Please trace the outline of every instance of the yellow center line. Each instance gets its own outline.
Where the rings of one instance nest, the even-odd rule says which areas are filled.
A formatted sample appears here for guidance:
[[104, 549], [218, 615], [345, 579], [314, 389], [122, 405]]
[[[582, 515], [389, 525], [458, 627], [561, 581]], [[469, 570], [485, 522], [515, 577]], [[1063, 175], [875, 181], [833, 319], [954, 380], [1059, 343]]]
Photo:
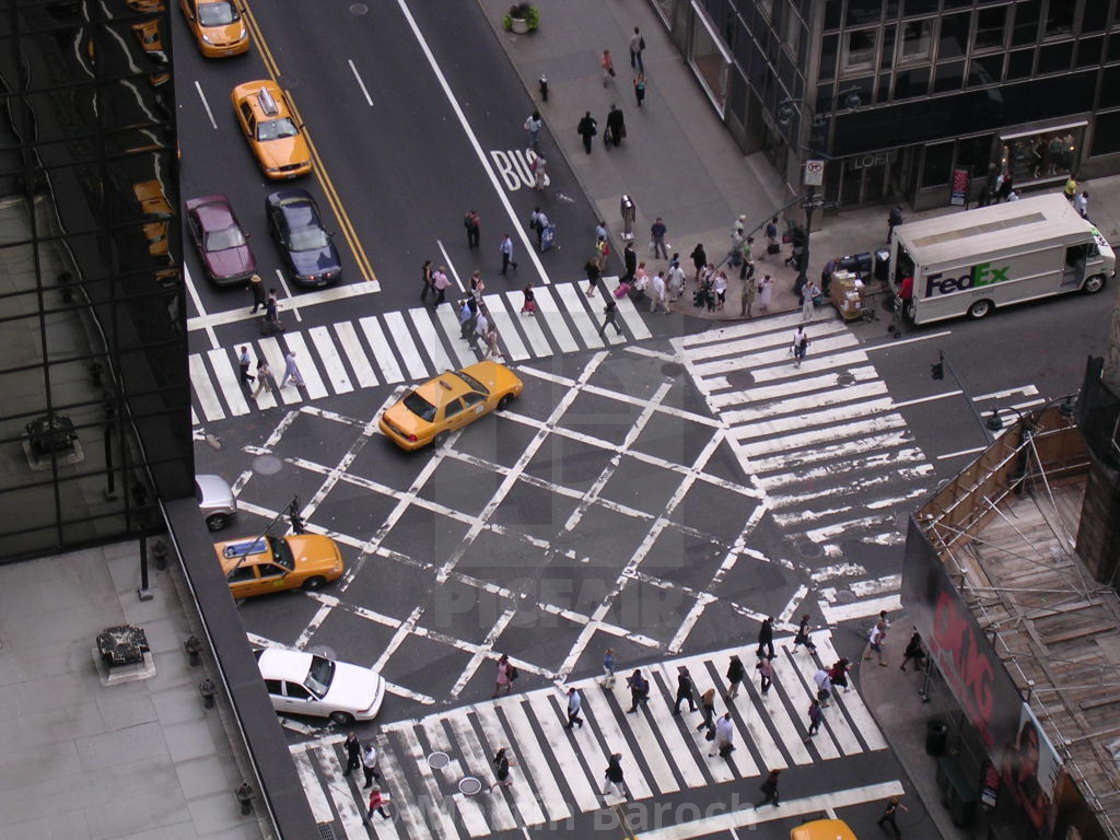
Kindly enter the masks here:
[[[304, 136], [313, 161], [314, 176], [321, 186], [353, 255], [364, 280], [376, 283], [377, 279], [359, 238], [312, 139], [289, 91], [284, 90], [285, 95]], [[245, 19], [271, 79], [278, 84], [281, 75], [278, 66], [264, 38], [260, 27], [249, 7], [248, 0], [243, 0], [243, 8]]]

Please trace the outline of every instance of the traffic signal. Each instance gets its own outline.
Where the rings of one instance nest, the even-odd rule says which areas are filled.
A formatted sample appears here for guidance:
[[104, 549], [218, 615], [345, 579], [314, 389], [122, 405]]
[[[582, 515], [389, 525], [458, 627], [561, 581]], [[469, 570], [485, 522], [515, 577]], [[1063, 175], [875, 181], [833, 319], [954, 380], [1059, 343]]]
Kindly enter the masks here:
[[931, 375], [934, 380], [944, 380], [944, 366], [943, 361], [939, 360], [938, 362], [931, 364]]

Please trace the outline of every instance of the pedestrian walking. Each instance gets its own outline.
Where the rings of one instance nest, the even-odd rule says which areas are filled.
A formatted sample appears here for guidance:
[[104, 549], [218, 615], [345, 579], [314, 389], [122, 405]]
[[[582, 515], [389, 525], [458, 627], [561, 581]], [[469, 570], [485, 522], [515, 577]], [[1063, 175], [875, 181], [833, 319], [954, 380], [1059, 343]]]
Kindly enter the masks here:
[[374, 787], [371, 791], [369, 801], [369, 805], [366, 820], [367, 823], [371, 822], [375, 812], [384, 818], [391, 819], [390, 814], [386, 811], [384, 807], [387, 802], [387, 798], [383, 796], [379, 787]]
[[799, 325], [795, 333], [791, 347], [791, 352], [795, 359], [795, 366], [799, 368], [806, 355], [809, 340], [803, 324]]
[[668, 254], [665, 240], [667, 228], [661, 216], [657, 216], [651, 228], [651, 252], [654, 258], [668, 259]]
[[613, 298], [609, 296], [605, 296], [605, 302], [603, 310], [604, 314], [604, 319], [598, 331], [600, 338], [606, 341], [605, 331], [608, 325], [614, 326], [617, 335], [622, 335], [623, 331], [617, 320], [617, 306]]
[[605, 780], [606, 782], [603, 793], [603, 797], [614, 791], [617, 795], [629, 798], [630, 793], [625, 783], [623, 770], [621, 766], [621, 753], [614, 753], [609, 757], [609, 761], [605, 773]]
[[715, 295], [716, 309], [723, 310], [726, 301], [727, 279], [725, 272], [720, 269], [716, 274], [713, 286], [713, 291]]
[[446, 273], [446, 267], [442, 265], [433, 273], [433, 289], [435, 290], [436, 296], [433, 302], [433, 306], [437, 306], [445, 302], [445, 294], [450, 285], [450, 281]]
[[[1078, 184], [1074, 173], [1070, 173], [1063, 189], [1063, 193], [1067, 199], [1072, 202], [1075, 198], [1077, 194], [1077, 188]], [[1053, 153], [1051, 158], [1053, 161]]]
[[816, 303], [816, 299], [820, 296], [821, 291], [813, 281], [809, 280], [802, 288], [801, 292], [802, 296], [802, 321], [807, 322], [811, 322], [815, 319]]
[[714, 714], [715, 692], [715, 688], [710, 688], [701, 695], [700, 710], [703, 718], [700, 724], [696, 726], [696, 730], [700, 731], [704, 729], [708, 730], [706, 737], [707, 740], [713, 740], [715, 731]]
[[472, 208], [464, 215], [464, 226], [466, 230], [468, 241], [468, 248], [475, 248], [479, 246], [480, 238], [480, 217], [476, 210]]
[[239, 350], [238, 362], [240, 374], [240, 383], [244, 386], [251, 386], [254, 377], [249, 373], [251, 361], [247, 346], [242, 346]]
[[529, 147], [535, 151], [539, 149], [539, 136], [543, 123], [539, 111], [535, 110], [525, 120], [523, 127], [529, 134]]
[[904, 652], [904, 658], [899, 669], [905, 671], [907, 663], [913, 660], [915, 664], [915, 670], [921, 670], [925, 657], [925, 653], [922, 646], [921, 636], [916, 627], [915, 628]]
[[536, 191], [541, 192], [549, 185], [550, 181], [547, 166], [547, 160], [537, 153], [533, 158], [529, 165], [530, 172], [533, 178], [533, 183], [532, 188]]
[[766, 256], [773, 255], [780, 253], [780, 242], [778, 236], [778, 217], [774, 216], [767, 224], [765, 228], [765, 233], [767, 240]]
[[643, 72], [639, 72], [634, 78], [633, 83], [637, 107], [642, 109], [646, 91], [646, 84], [645, 77]]
[[602, 82], [604, 87], [608, 87], [611, 80], [616, 74], [611, 54], [609, 49], [604, 49], [600, 60], [600, 64], [602, 73]]
[[630, 60], [632, 68], [644, 73], [644, 65], [642, 55], [645, 48], [645, 41], [640, 32], [639, 27], [635, 26], [633, 33], [629, 40]]
[[734, 654], [730, 656], [730, 662], [726, 675], [730, 688], [728, 695], [728, 700], [737, 696], [742, 682], [745, 676], [745, 669], [738, 655]]
[[592, 139], [597, 133], [597, 121], [591, 116], [590, 111], [586, 111], [584, 116], [579, 122], [577, 126], [577, 132], [581, 137], [586, 154], [591, 154]]
[[364, 787], [368, 788], [372, 786], [374, 777], [380, 780], [380, 774], [377, 769], [378, 753], [375, 747], [372, 743], [367, 743], [362, 753], [362, 767], [365, 778], [365, 782]]
[[900, 802], [899, 798], [893, 796], [888, 802], [882, 815], [877, 821], [877, 825], [882, 828], [885, 824], [890, 827], [896, 840], [901, 837], [901, 832], [896, 822], [896, 812], [900, 808], [904, 811], [908, 811], [908, 808]]
[[626, 138], [626, 131], [624, 115], [621, 109], [612, 103], [609, 110], [606, 122], [606, 131], [604, 134], [604, 145], [609, 148], [610, 145], [617, 147], [621, 145], [622, 140]]
[[707, 258], [706, 253], [701, 243], [697, 243], [690, 255], [695, 269], [694, 280], [699, 283], [700, 272], [707, 264]]
[[361, 765], [361, 745], [355, 733], [352, 730], [348, 735], [344, 743], [344, 748], [346, 755], [346, 762], [343, 775], [348, 776], [352, 770], [358, 769]]
[[499, 343], [499, 335], [496, 326], [490, 323], [484, 335], [486, 346], [486, 358], [494, 360], [502, 360], [503, 358]]
[[680, 299], [683, 293], [685, 281], [685, 274], [678, 261], [671, 261], [668, 276], [668, 297], [670, 302], [674, 302]]
[[794, 640], [792, 651], [796, 653], [799, 646], [805, 646], [810, 653], [816, 652], [816, 647], [810, 636], [810, 615], [804, 614], [801, 618], [800, 624]]
[[771, 302], [773, 282], [771, 276], [768, 274], [758, 281], [758, 301], [760, 312], [764, 313], [768, 311]]
[[267, 331], [276, 332], [282, 332], [284, 328], [280, 320], [277, 293], [275, 289], [270, 289], [266, 303], [265, 314], [265, 325], [262, 329], [262, 333]]
[[254, 302], [251, 314], [256, 314], [258, 308], [267, 308], [267, 300], [263, 281], [259, 274], [255, 273], [251, 275], [249, 286]]
[[773, 644], [773, 621], [772, 617], [768, 617], [763, 620], [760, 626], [757, 639], [758, 643], [757, 655], [760, 659], [764, 655], [771, 659], [775, 657], [775, 652]]
[[1086, 191], [1083, 191], [1074, 198], [1073, 203], [1075, 210], [1079, 213], [1082, 218], [1088, 218], [1087, 213], [1087, 207], [1089, 195]]
[[421, 302], [425, 303], [430, 292], [434, 295], [433, 279], [433, 268], [430, 260], [425, 260], [422, 266], [422, 287], [420, 297]]
[[863, 653], [863, 660], [871, 660], [873, 651], [878, 657], [880, 666], [885, 667], [887, 664], [884, 649], [887, 635], [887, 629], [884, 621], [879, 620], [869, 633], [868, 640]]
[[634, 291], [643, 296], [649, 286], [649, 278], [645, 268], [645, 261], [639, 261], [637, 269], [635, 271], [634, 277], [630, 285]]
[[493, 697], [496, 697], [503, 693], [507, 695], [510, 693], [514, 681], [519, 675], [516, 668], [510, 663], [507, 654], [502, 654], [499, 659], [496, 668], [496, 686]]
[[733, 741], [734, 727], [731, 712], [727, 711], [717, 722], [715, 726], [715, 742], [714, 749], [708, 756], [713, 757], [718, 754], [721, 758], [728, 759], [731, 753], [735, 748]]
[[601, 256], [597, 253], [584, 265], [585, 274], [588, 284], [586, 294], [589, 298], [595, 295], [601, 276], [601, 272], [599, 260]]
[[813, 680], [817, 687], [817, 699], [822, 707], [827, 707], [831, 699], [832, 691], [832, 684], [827, 670], [823, 668], [818, 668], [814, 675]]
[[263, 390], [270, 389], [275, 386], [275, 381], [268, 364], [266, 360], [258, 357], [256, 371], [256, 376], [257, 386], [251, 395], [255, 400]]
[[603, 664], [604, 679], [600, 684], [605, 689], [612, 688], [615, 680], [615, 662], [613, 648], [607, 648], [604, 653]]
[[775, 807], [779, 807], [778, 779], [781, 771], [778, 769], [771, 769], [768, 773], [767, 778], [760, 787], [760, 791], [764, 794], [764, 799], [755, 805], [756, 809], [771, 802]]
[[472, 273], [469, 282], [469, 291], [470, 295], [480, 307], [481, 306], [483, 293], [485, 289], [485, 284], [481, 276], [481, 270], [475, 269]]
[[285, 356], [285, 371], [280, 384], [281, 390], [285, 385], [291, 379], [297, 387], [304, 387], [305, 384], [295, 358], [296, 354], [294, 350], [289, 349]]
[[500, 244], [500, 250], [502, 265], [500, 273], [505, 276], [507, 272], [507, 268], [511, 266], [516, 271], [518, 267], [518, 263], [513, 258], [513, 244], [510, 236], [507, 232]]
[[663, 310], [666, 315], [670, 314], [670, 309], [667, 302], [667, 289], [663, 271], [658, 271], [651, 282], [650, 311], [652, 314], [659, 307]]
[[648, 704], [650, 688], [648, 681], [642, 675], [640, 669], [635, 669], [631, 676], [627, 678], [627, 684], [631, 693], [632, 704], [627, 713], [636, 713], [638, 703]]
[[570, 730], [577, 723], [581, 729], [584, 721], [579, 716], [582, 701], [580, 692], [574, 687], [570, 687], [568, 691], [567, 717], [568, 719], [565, 728]]
[[595, 257], [598, 268], [602, 271], [606, 267], [607, 259], [610, 253], [610, 248], [609, 243], [605, 235], [599, 234], [595, 244]]
[[536, 305], [535, 302], [535, 293], [533, 289], [533, 281], [530, 279], [523, 290], [523, 305], [520, 311], [522, 315], [526, 314], [535, 316]]
[[486, 345], [487, 337], [490, 327], [490, 323], [485, 313], [480, 307], [476, 307], [474, 321], [474, 331], [473, 336], [468, 336], [468, 341], [475, 345], [480, 339], [484, 348]]
[[766, 695], [772, 683], [773, 670], [770, 658], [764, 656], [759, 658], [756, 668], [758, 670], [760, 678], [760, 692], [764, 695]]
[[508, 756], [506, 746], [498, 749], [492, 761], [495, 773], [495, 781], [490, 787], [488, 792], [492, 792], [495, 786], [509, 787], [513, 781], [509, 778], [511, 762]]
[[741, 247], [740, 280], [747, 280], [753, 277], [755, 268], [753, 257], [753, 237], [747, 236]]
[[753, 318], [753, 314], [752, 310], [758, 294], [758, 284], [753, 277], [748, 277], [742, 281], [741, 292], [741, 317]]
[[545, 228], [549, 225], [549, 220], [546, 214], [537, 206], [530, 215], [529, 220], [530, 227], [536, 234], [538, 251], [542, 251], [542, 239]]
[[636, 270], [637, 262], [637, 254], [632, 241], [627, 241], [623, 254], [625, 272], [622, 278], [623, 282], [629, 282], [633, 277]]
[[458, 317], [460, 326], [460, 337], [467, 340], [474, 332], [475, 311], [470, 304], [474, 302], [472, 298], [468, 297], [460, 300]]
[[693, 696], [694, 685], [687, 667], [683, 666], [678, 666], [678, 683], [673, 714], [679, 716], [681, 703], [687, 701], [689, 705], [690, 712], [696, 712], [696, 706]]
[[888, 217], [888, 233], [887, 242], [889, 245], [892, 240], [894, 228], [903, 223], [903, 219], [901, 207], [897, 205], [890, 210]]
[[847, 693], [850, 689], [848, 681], [848, 673], [851, 668], [851, 664], [847, 658], [841, 658], [829, 668], [829, 678], [833, 686], [841, 686]]
[[807, 712], [809, 721], [808, 736], [805, 740], [806, 744], [819, 730], [822, 718], [821, 706], [815, 698], [812, 698]]
[[998, 200], [1007, 201], [1013, 190], [1013, 175], [1009, 170], [1004, 173], [998, 192]]

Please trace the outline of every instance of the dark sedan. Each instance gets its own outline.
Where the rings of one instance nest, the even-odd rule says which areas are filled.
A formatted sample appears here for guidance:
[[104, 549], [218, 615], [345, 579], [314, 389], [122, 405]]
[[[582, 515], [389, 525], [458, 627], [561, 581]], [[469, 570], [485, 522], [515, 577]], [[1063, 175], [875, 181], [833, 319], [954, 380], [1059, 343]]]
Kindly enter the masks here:
[[287, 189], [272, 193], [266, 199], [266, 213], [271, 233], [283, 256], [287, 275], [295, 284], [308, 287], [323, 287], [339, 280], [341, 273], [341, 266], [338, 252], [331, 239], [332, 235], [323, 228], [317, 203], [304, 189]]
[[217, 285], [229, 285], [243, 283], [253, 274], [256, 268], [255, 258], [228, 200], [225, 195], [211, 195], [188, 200], [186, 204], [188, 230], [198, 252], [208, 278]]

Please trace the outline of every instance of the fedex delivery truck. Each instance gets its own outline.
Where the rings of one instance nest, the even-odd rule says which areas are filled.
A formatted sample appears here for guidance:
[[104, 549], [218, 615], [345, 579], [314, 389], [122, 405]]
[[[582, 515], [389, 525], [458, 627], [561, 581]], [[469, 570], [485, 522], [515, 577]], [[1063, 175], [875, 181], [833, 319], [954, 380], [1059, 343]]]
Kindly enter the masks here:
[[1115, 256], [1112, 248], [1092, 223], [1081, 217], [1062, 194], [1048, 194], [913, 222], [896, 227], [891, 248], [891, 276], [898, 285], [907, 277], [912, 277], [912, 296], [909, 314], [916, 325], [966, 315], [979, 320], [1001, 306], [1078, 291], [1098, 293], [1115, 274]]

